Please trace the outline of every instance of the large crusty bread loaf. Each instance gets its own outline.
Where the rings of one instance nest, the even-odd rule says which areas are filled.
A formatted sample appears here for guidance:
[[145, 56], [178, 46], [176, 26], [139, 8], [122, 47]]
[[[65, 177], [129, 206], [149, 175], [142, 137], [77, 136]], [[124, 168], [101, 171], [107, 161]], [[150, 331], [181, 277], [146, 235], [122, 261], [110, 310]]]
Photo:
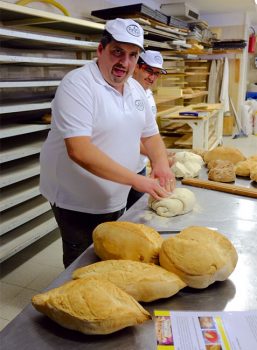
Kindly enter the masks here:
[[238, 162], [246, 159], [244, 155], [237, 149], [232, 147], [219, 146], [219, 147], [214, 148], [214, 149], [207, 152], [204, 156], [204, 160], [207, 164], [212, 160], [228, 160], [232, 162], [234, 164], [238, 163]]
[[176, 274], [189, 286], [195, 288], [204, 288], [217, 281], [223, 281], [231, 274], [235, 267], [238, 259], [236, 250], [233, 245], [225, 236], [218, 232], [205, 227], [195, 226], [191, 226], [181, 231], [178, 235], [171, 237], [164, 241], [161, 248], [159, 257], [161, 266]]
[[97, 226], [93, 232], [94, 251], [102, 260], [117, 259], [125, 259], [150, 263], [154, 263], [158, 264], [159, 260], [158, 258], [160, 249], [163, 239], [157, 231], [150, 227], [142, 224], [137, 224], [129, 222], [121, 222], [118, 221], [114, 222], [106, 222]]
[[74, 280], [66, 283], [59, 287], [44, 293], [36, 295], [32, 298], [32, 304], [38, 311], [46, 315], [63, 327], [81, 332], [87, 334], [108, 334], [126, 327], [142, 323], [151, 318], [150, 314], [132, 297], [110, 282], [96, 277], [90, 277], [92, 278]]
[[250, 170], [250, 179], [253, 181], [257, 182], [257, 164], [253, 166], [252, 166]]
[[181, 289], [187, 285], [176, 275], [157, 265], [128, 260], [105, 260], [107, 261], [102, 261], [80, 268], [74, 271], [72, 276], [74, 279], [81, 278], [86, 278], [92, 276], [97, 276], [108, 280], [132, 296], [138, 301], [148, 302], [162, 298], [167, 298], [172, 296], [178, 292]]
[[208, 175], [208, 179], [213, 181], [222, 182], [231, 182], [235, 181], [235, 174], [234, 165], [231, 161], [219, 160], [213, 160], [208, 163], [208, 168], [210, 169]]
[[257, 156], [253, 156], [248, 158], [244, 161], [241, 161], [236, 164], [235, 169], [236, 175], [245, 177], [249, 177], [250, 176], [251, 168], [252, 168], [257, 165], [257, 160], [254, 158]]

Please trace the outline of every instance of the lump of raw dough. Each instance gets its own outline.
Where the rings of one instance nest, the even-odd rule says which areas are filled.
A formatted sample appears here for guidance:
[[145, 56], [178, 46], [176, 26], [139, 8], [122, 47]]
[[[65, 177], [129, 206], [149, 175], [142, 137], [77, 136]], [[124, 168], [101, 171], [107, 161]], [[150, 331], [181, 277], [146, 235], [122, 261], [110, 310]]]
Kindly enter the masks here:
[[107, 261], [102, 261], [80, 268], [74, 271], [72, 276], [74, 279], [83, 278], [87, 278], [92, 276], [96, 276], [108, 280], [129, 294], [138, 301], [148, 302], [162, 298], [167, 298], [172, 296], [178, 292], [178, 291], [186, 286], [184, 282], [176, 275], [157, 265], [128, 260], [105, 260]]
[[158, 261], [159, 252], [163, 239], [157, 231], [147, 225], [128, 222], [115, 221], [117, 222], [106, 222], [99, 225], [94, 229], [93, 234], [94, 250], [97, 256], [99, 256], [102, 260], [117, 259], [125, 259], [150, 263], [154, 263], [158, 264], [159, 260]]
[[151, 318], [150, 314], [132, 297], [112, 283], [102, 278], [90, 277], [91, 278], [80, 279], [67, 282], [59, 287], [43, 293], [35, 295], [32, 299], [33, 306], [40, 312], [46, 315], [61, 326], [87, 334], [108, 334], [126, 327], [142, 323]]
[[204, 159], [205, 163], [207, 163], [211, 160], [218, 160], [216, 159], [224, 160], [228, 160], [235, 164], [240, 161], [245, 160], [246, 158], [238, 149], [231, 147], [220, 146], [215, 148], [214, 149], [209, 151], [204, 155]]
[[159, 216], [168, 217], [184, 214], [192, 210], [195, 204], [196, 200], [195, 196], [193, 192], [185, 188], [176, 188], [172, 194], [168, 197], [160, 200], [156, 200], [150, 196], [148, 202], [149, 207], [155, 211]]
[[177, 275], [189, 286], [195, 288], [204, 288], [217, 281], [223, 281], [232, 273], [237, 263], [238, 258], [236, 250], [232, 243], [225, 236], [218, 232], [204, 227], [196, 226], [192, 226], [183, 230], [178, 234], [167, 239], [163, 243], [161, 248], [159, 257], [161, 266]]
[[175, 163], [171, 168], [174, 174], [177, 178], [187, 178], [194, 177], [198, 176], [201, 168], [204, 163], [202, 157], [198, 155], [191, 152], [183, 151], [179, 152], [177, 152], [175, 156]]

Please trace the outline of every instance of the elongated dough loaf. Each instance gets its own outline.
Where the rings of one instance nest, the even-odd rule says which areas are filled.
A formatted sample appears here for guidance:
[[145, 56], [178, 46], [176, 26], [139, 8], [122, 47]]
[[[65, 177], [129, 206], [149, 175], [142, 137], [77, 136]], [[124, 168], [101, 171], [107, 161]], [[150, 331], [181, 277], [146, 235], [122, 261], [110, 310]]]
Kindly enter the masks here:
[[163, 239], [157, 231], [150, 227], [142, 224], [138, 224], [127, 222], [115, 221], [117, 222], [106, 222], [97, 226], [93, 232], [94, 251], [102, 260], [117, 259], [125, 259], [150, 263], [159, 263], [159, 252]]
[[85, 279], [81, 279], [70, 281], [57, 288], [51, 290], [41, 294], [35, 295], [32, 299], [33, 306], [40, 312], [46, 315], [63, 327], [81, 332], [87, 334], [108, 334], [126, 327], [142, 323], [151, 318], [150, 314], [132, 297], [123, 291], [112, 283], [101, 278], [92, 277]]
[[223, 281], [232, 273], [237, 263], [238, 256], [235, 248], [233, 245], [225, 236], [218, 232], [205, 227], [195, 226], [191, 226], [181, 231], [178, 235], [169, 238], [163, 242], [160, 253], [160, 265], [170, 271], [176, 274], [189, 286], [195, 288], [204, 288], [217, 281]]
[[193, 192], [185, 188], [176, 188], [172, 194], [168, 197], [160, 200], [156, 200], [150, 196], [148, 202], [149, 207], [155, 211], [159, 215], [165, 217], [170, 217], [184, 214], [192, 210], [195, 204], [196, 200], [195, 196]]
[[74, 279], [81, 278], [86, 278], [91, 276], [95, 276], [106, 279], [114, 284], [132, 296], [138, 301], [148, 302], [162, 298], [167, 298], [172, 296], [175, 294], [186, 285], [178, 276], [157, 265], [128, 260], [105, 260], [107, 261], [102, 261], [80, 268], [74, 271], [72, 276]]

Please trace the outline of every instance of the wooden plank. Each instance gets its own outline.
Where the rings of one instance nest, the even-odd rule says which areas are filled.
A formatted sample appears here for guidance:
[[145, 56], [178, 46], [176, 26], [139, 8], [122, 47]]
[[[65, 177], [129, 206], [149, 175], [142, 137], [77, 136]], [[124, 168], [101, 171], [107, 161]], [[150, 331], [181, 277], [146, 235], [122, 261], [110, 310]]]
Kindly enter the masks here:
[[255, 198], [257, 198], [257, 190], [255, 189], [248, 188], [235, 185], [231, 184], [224, 183], [206, 180], [187, 178], [189, 179], [183, 179], [181, 184], [197, 187], [213, 190], [230, 193], [237, 195], [245, 196]]

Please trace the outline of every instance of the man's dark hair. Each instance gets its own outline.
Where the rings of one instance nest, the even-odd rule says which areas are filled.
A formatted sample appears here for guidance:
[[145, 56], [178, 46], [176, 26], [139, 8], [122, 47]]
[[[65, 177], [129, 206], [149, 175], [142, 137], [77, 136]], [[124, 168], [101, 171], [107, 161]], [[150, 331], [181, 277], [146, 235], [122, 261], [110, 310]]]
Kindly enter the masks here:
[[105, 29], [102, 35], [102, 38], [101, 38], [100, 42], [102, 45], [104, 49], [110, 42], [114, 40], [113, 36], [107, 31]]
[[147, 63], [139, 56], [137, 63], [138, 65], [142, 65]]

